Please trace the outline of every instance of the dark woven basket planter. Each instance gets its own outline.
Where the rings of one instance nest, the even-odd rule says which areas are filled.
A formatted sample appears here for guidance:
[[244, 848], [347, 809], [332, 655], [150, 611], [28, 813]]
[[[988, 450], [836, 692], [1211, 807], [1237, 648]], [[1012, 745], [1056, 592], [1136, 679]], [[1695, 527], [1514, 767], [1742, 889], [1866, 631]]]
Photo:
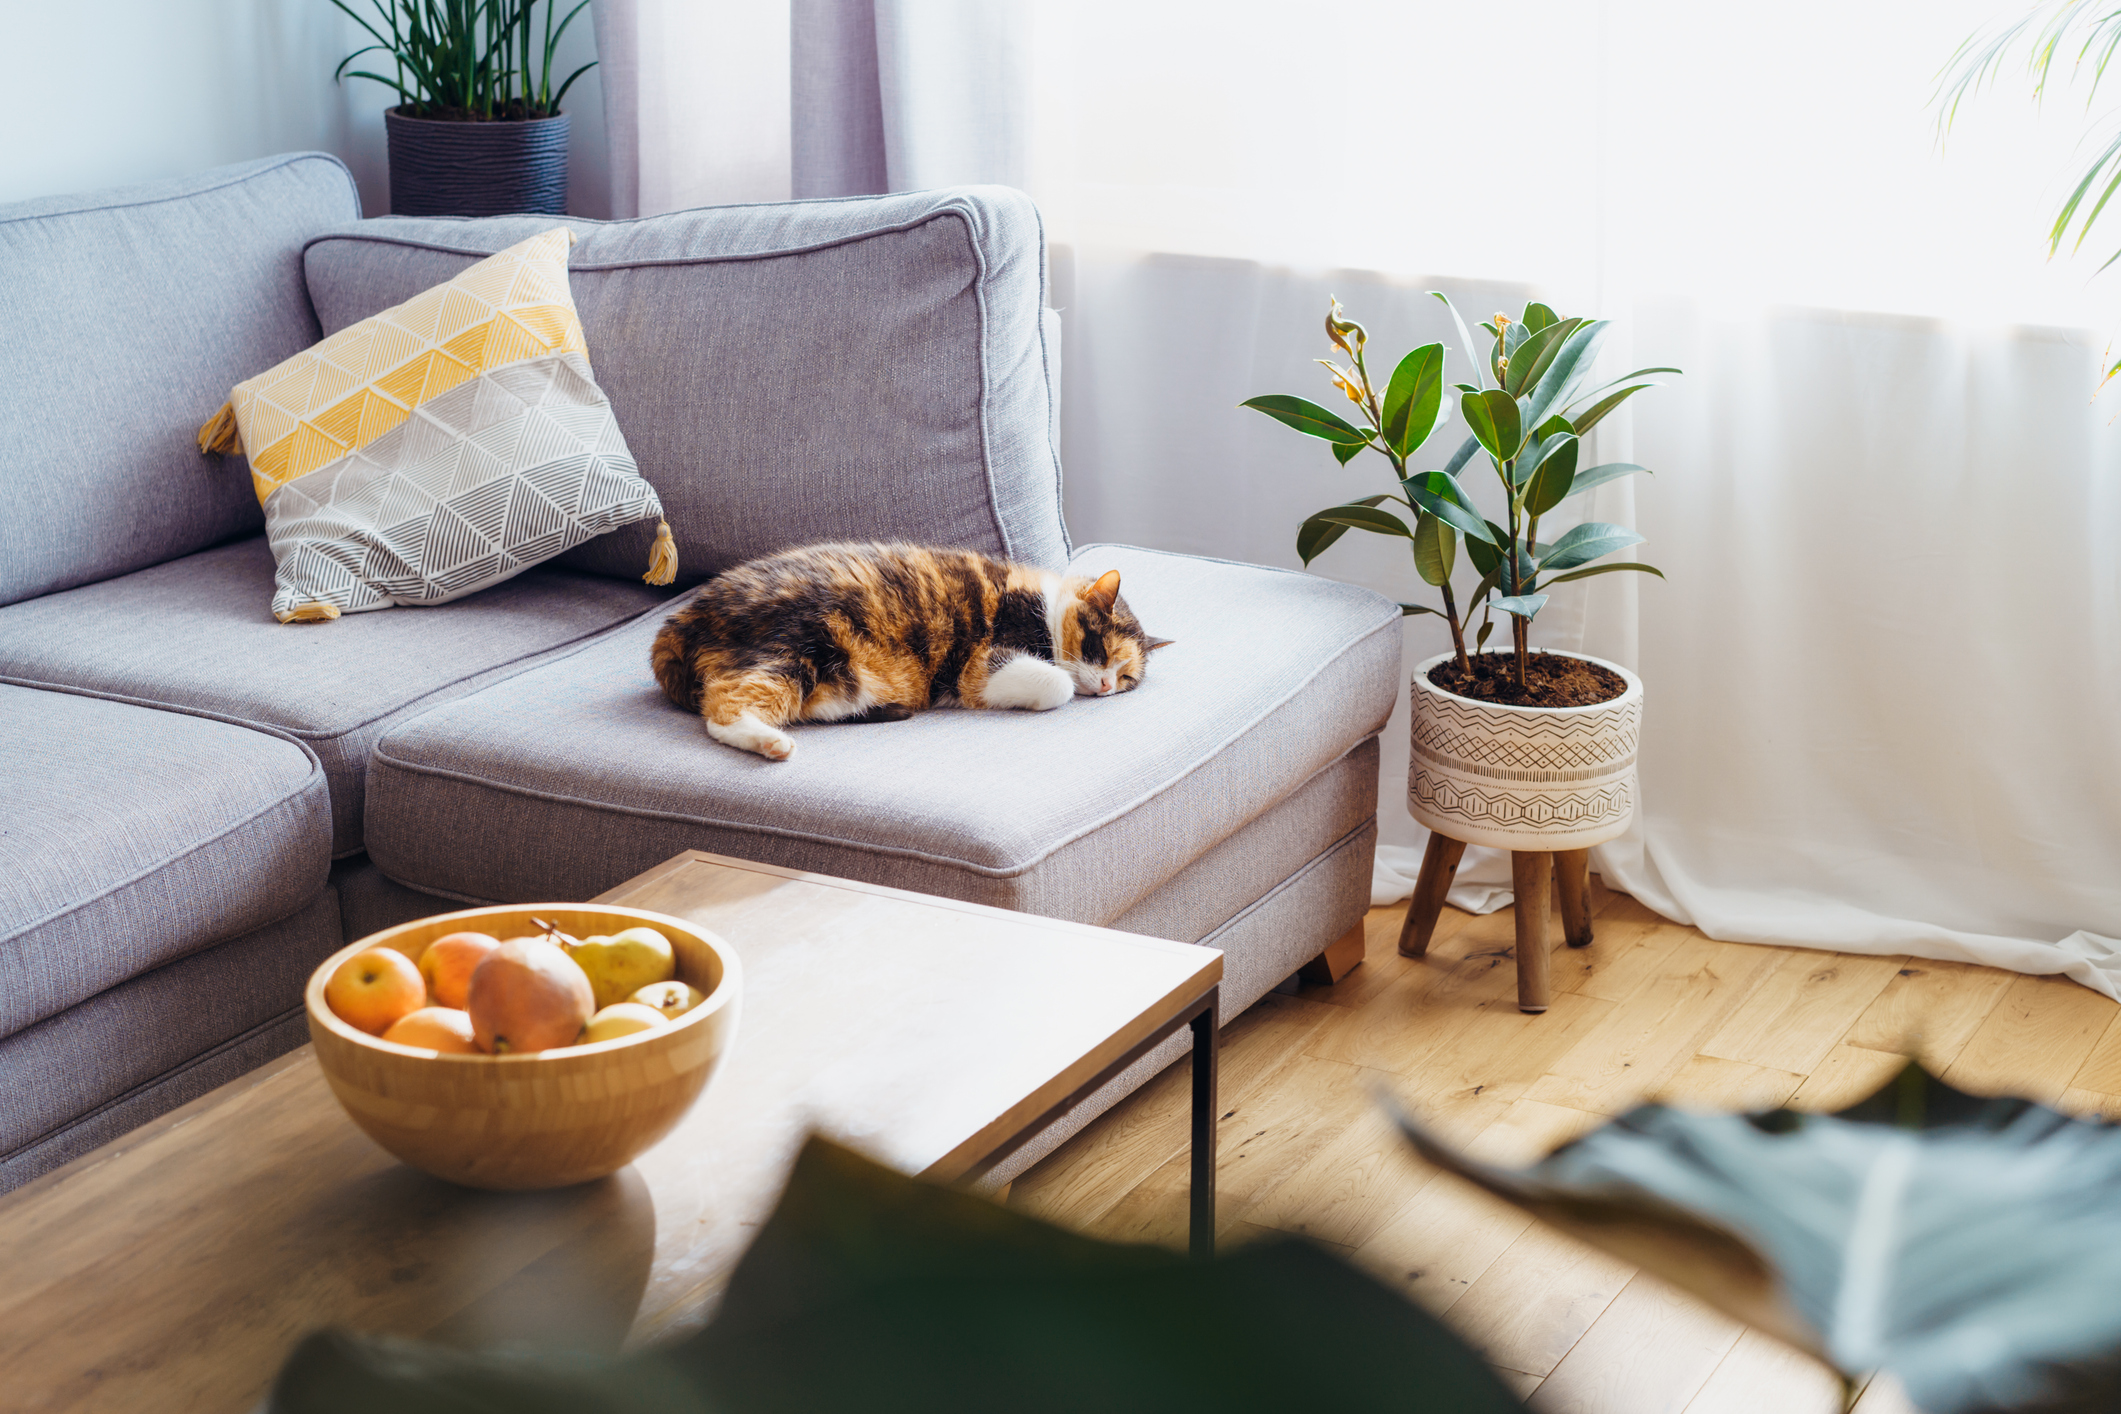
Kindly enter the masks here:
[[385, 113], [388, 136], [391, 212], [398, 215], [480, 216], [525, 213], [561, 215], [566, 213], [568, 115], [527, 121], [458, 122], [410, 118], [393, 109]]

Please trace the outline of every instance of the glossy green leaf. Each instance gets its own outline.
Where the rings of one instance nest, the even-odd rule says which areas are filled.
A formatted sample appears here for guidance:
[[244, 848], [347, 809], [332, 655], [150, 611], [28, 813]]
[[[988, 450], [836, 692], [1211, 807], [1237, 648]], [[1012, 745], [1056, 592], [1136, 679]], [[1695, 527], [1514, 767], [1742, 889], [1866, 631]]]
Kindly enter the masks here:
[[1404, 617], [1420, 614], [1426, 614], [1441, 617], [1447, 617], [1441, 611], [1431, 607], [1423, 605], [1401, 602], [1399, 606]]
[[[1301, 562], [1307, 565], [1342, 536], [1349, 527], [1344, 522], [1324, 520], [1320, 515], [1309, 518], [1300, 526], [1297, 541], [1297, 549]], [[1381, 493], [1346, 503], [1347, 507], [1375, 507], [1387, 500], [1397, 499]]]
[[1586, 321], [1572, 332], [1559, 348], [1529, 395], [1526, 422], [1535, 426], [1543, 422], [1550, 413], [1559, 412], [1573, 401], [1573, 390], [1590, 372], [1609, 325], [1605, 320]]
[[1377, 533], [1412, 539], [1413, 532], [1400, 518], [1391, 512], [1357, 503], [1352, 503], [1320, 511], [1312, 519]]
[[1529, 477], [1524, 494], [1524, 510], [1533, 517], [1545, 515], [1569, 495], [1575, 476], [1581, 442], [1571, 434], [1554, 439], [1550, 446], [1544, 444], [1545, 454]]
[[1492, 618], [1483, 620], [1476, 637], [1475, 652], [1483, 651], [1488, 640], [1494, 629], [1494, 624]]
[[1454, 567], [1457, 537], [1451, 526], [1433, 513], [1424, 513], [1417, 520], [1414, 536], [1413, 553], [1418, 573], [1425, 582], [1438, 587], [1448, 582]]
[[1425, 442], [1436, 422], [1441, 406], [1444, 347], [1438, 342], [1412, 349], [1399, 363], [1389, 381], [1382, 406], [1384, 440], [1404, 458]]
[[1568, 338], [1584, 321], [1570, 318], [1551, 325], [1528, 338], [1512, 360], [1505, 386], [1513, 395], [1521, 395], [1534, 386], [1548, 368]]
[[1505, 462], [1516, 456], [1523, 442], [1523, 425], [1517, 400], [1502, 389], [1487, 389], [1479, 394], [1461, 394], [1461, 411], [1473, 435], [1496, 461]]
[[1522, 321], [1531, 332], [1537, 332], [1557, 322], [1557, 316], [1550, 307], [1540, 302], [1530, 302], [1525, 307]]
[[1639, 383], [1622, 389], [1606, 397], [1585, 412], [1572, 418], [1572, 426], [1579, 436], [1585, 435], [1613, 410], [1633, 394], [1647, 388], [1661, 385], [1654, 383]]
[[1492, 541], [1468, 535], [1465, 540], [1466, 552], [1476, 571], [1484, 575], [1492, 575], [1501, 559], [1501, 551]]
[[1527, 595], [1494, 598], [1490, 602], [1493, 607], [1529, 621], [1541, 610], [1548, 600], [1548, 595], [1536, 593]]
[[1330, 444], [1330, 450], [1340, 465], [1344, 466], [1367, 449], [1368, 443], [1348, 443], [1336, 441]]
[[1290, 395], [1266, 395], [1246, 400], [1240, 406], [1257, 410], [1301, 432], [1333, 442], [1361, 446], [1368, 440], [1362, 431], [1330, 411], [1305, 399]]
[[1643, 537], [1626, 527], [1600, 522], [1591, 522], [1576, 526], [1560, 537], [1539, 562], [1539, 567], [1550, 572], [1566, 570], [1643, 541]]
[[1649, 474], [1647, 468], [1632, 463], [1614, 462], [1585, 469], [1577, 473], [1569, 494], [1574, 495], [1588, 491], [1609, 481], [1616, 480], [1638, 472]]
[[1611, 572], [1632, 571], [1648, 573], [1663, 579], [1662, 572], [1650, 565], [1637, 561], [1622, 561], [1578, 569], [1562, 574], [1552, 576], [1546, 583], [1553, 584], [1565, 583]]
[[1439, 518], [1468, 536], [1470, 540], [1490, 540], [1494, 539], [1491, 525], [1471, 507], [1471, 499], [1456, 480], [1445, 472], [1427, 472], [1402, 481], [1402, 487], [1412, 505]]

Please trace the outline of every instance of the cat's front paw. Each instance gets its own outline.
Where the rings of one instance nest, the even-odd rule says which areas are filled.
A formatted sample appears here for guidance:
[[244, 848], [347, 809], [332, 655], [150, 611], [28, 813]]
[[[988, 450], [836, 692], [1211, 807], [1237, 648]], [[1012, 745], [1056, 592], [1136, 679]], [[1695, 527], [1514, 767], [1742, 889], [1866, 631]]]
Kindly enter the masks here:
[[1028, 655], [1012, 659], [988, 676], [983, 695], [988, 707], [1050, 711], [1068, 702], [1074, 695], [1074, 681], [1067, 672], [1052, 664]]
[[705, 724], [707, 732], [715, 741], [777, 761], [789, 760], [795, 752], [795, 742], [792, 736], [769, 725], [752, 715], [747, 714], [728, 724], [719, 724], [708, 719]]

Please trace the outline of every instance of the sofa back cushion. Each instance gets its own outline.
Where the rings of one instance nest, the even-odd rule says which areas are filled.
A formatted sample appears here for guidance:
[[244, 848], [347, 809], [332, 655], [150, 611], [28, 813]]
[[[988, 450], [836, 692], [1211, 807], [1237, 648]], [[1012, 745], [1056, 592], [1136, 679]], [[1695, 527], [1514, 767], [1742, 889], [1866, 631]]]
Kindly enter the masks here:
[[301, 251], [306, 238], [359, 218], [359, 198], [343, 163], [325, 154], [295, 154], [227, 167], [184, 179], [0, 207], [0, 403], [10, 434], [0, 445], [0, 605], [93, 582], [176, 558], [263, 525], [244, 458], [202, 456], [196, 441], [199, 426], [227, 397], [234, 383], [303, 349], [321, 337], [302, 279]]
[[[681, 582], [692, 582], [783, 546], [844, 537], [961, 545], [1057, 568], [1066, 562], [1052, 413], [1054, 361], [1043, 322], [1044, 252], [1038, 213], [1024, 194], [991, 186], [844, 200], [711, 208], [625, 222], [566, 221], [577, 237], [569, 277], [596, 371], [644, 478], [657, 489], [678, 544]], [[327, 334], [401, 301], [553, 223], [551, 217], [390, 218], [314, 239], [304, 256], [310, 294]], [[637, 579], [654, 525], [619, 530], [570, 551], [561, 563]]]

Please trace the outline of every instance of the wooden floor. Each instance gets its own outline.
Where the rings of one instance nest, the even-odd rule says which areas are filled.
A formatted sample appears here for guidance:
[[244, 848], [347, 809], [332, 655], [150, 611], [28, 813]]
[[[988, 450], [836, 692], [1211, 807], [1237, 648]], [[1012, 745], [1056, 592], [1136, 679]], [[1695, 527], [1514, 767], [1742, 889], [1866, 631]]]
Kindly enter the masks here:
[[[1337, 985], [1266, 997], [1223, 1032], [1218, 1229], [1225, 1244], [1285, 1231], [1328, 1245], [1409, 1293], [1475, 1345], [1534, 1410], [1560, 1414], [1824, 1414], [1844, 1408], [1838, 1379], [1811, 1361], [1421, 1163], [1389, 1131], [1369, 1097], [1383, 1083], [1445, 1135], [1485, 1158], [1521, 1164], [1648, 1097], [1712, 1108], [1838, 1108], [1879, 1086], [1911, 1051], [1964, 1090], [2012, 1093], [2121, 1119], [2121, 1008], [2075, 983], [1955, 964], [1718, 942], [1664, 920], [1594, 881], [1597, 941], [1581, 952], [1554, 945], [1554, 1006], [1539, 1017], [1515, 1009], [1512, 912], [1476, 918], [1447, 908], [1426, 960], [1396, 955], [1404, 905], [1369, 912], [1366, 963]], [[1016, 1181], [1013, 1206], [1112, 1239], [1183, 1245], [1187, 1189], [1188, 1068], [1178, 1065], [1097, 1121]], [[1857, 1414], [1902, 1414], [1909, 1407], [1888, 1380], [1864, 1389]]]

